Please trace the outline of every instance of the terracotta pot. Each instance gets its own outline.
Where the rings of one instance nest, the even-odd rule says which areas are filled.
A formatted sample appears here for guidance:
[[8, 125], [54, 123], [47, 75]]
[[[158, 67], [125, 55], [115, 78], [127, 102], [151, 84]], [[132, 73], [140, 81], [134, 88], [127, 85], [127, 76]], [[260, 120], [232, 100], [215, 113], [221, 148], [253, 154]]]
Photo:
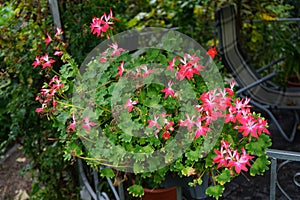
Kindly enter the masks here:
[[291, 77], [290, 79], [289, 77], [288, 84], [289, 86], [296, 87], [300, 87], [300, 80], [296, 77]]
[[144, 200], [175, 200], [177, 199], [176, 192], [176, 187], [172, 187], [170, 188], [166, 188], [152, 189], [144, 188], [144, 196], [141, 198]]

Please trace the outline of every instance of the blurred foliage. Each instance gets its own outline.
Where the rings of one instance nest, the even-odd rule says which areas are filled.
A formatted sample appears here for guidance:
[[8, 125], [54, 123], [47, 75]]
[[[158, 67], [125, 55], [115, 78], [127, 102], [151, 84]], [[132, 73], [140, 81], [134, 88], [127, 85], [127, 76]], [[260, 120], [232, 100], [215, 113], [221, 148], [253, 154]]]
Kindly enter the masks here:
[[300, 21], [280, 21], [280, 19], [299, 17], [299, 10], [300, 2], [291, 0], [281, 1], [276, 0], [260, 1], [255, 1], [241, 0], [235, 3], [236, 6], [240, 31], [241, 45], [249, 60], [253, 67], [259, 68], [281, 57], [285, 57], [284, 62], [282, 62], [277, 66], [278, 74], [273, 80], [276, 83], [281, 86], [285, 87], [290, 76], [297, 75], [299, 76], [300, 68], [300, 64], [298, 61], [300, 54], [299, 46], [300, 42]]
[[[0, 105], [1, 103], [0, 116], [1, 131], [0, 135], [1, 149], [2, 153], [15, 142], [21, 143], [25, 152], [33, 162], [30, 165], [35, 181], [31, 195], [33, 199], [60, 199], [67, 198], [75, 192], [74, 182], [72, 173], [73, 166], [63, 161], [62, 156], [62, 145], [49, 138], [56, 138], [57, 133], [48, 122], [47, 118], [41, 119], [34, 111], [38, 104], [35, 100], [35, 95], [38, 91], [38, 86], [43, 83], [43, 78], [32, 66], [32, 62], [44, 44], [44, 37], [52, 20], [51, 16], [49, 15], [48, 4], [46, 0], [16, 0], [4, 3], [0, 1], [0, 26], [1, 30], [0, 37], [0, 46], [1, 50], [0, 57]], [[44, 193], [43, 198], [41, 198], [40, 193]]]

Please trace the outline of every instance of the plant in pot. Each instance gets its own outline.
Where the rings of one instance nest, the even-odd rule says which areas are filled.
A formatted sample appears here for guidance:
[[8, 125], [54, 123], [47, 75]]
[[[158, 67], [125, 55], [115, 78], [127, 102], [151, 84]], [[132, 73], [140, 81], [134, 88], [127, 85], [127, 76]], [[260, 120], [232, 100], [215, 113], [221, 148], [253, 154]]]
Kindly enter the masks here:
[[[115, 178], [117, 184], [131, 178], [130, 185], [127, 189], [128, 193], [137, 197], [143, 196], [145, 183], [153, 189], [179, 178], [187, 179], [190, 187], [201, 185], [206, 175], [212, 180], [212, 184], [207, 186], [206, 194], [219, 199], [225, 189], [224, 185], [243, 172], [250, 170], [250, 175], [259, 175], [268, 169], [269, 161], [265, 151], [271, 144], [266, 120], [257, 113], [251, 113], [249, 99], [240, 99], [235, 96], [233, 83], [224, 87], [222, 78], [212, 60], [217, 53], [213, 47], [206, 51], [192, 39], [178, 32], [160, 28], [149, 28], [127, 31], [116, 35], [112, 35], [112, 27], [116, 19], [111, 10], [108, 15], [104, 14], [99, 18], [92, 18], [91, 31], [98, 36], [108, 38], [95, 48], [87, 57], [80, 68], [66, 51], [65, 44], [59, 39], [62, 31], [59, 27], [54, 37], [47, 35], [46, 43], [53, 46], [53, 51], [37, 57], [32, 66], [42, 68], [42, 73], [50, 79], [42, 88], [36, 98], [43, 105], [35, 111], [42, 116], [47, 116], [60, 133], [59, 141], [65, 144], [65, 159], [82, 158], [92, 167], [99, 170], [101, 176]], [[54, 68], [55, 55], [62, 65]]]
[[284, 57], [284, 59], [280, 66], [281, 73], [278, 74], [279, 78], [280, 81], [283, 86], [299, 86], [300, 84], [300, 64], [298, 61], [298, 59], [300, 55], [300, 51], [298, 47], [300, 39], [298, 35], [296, 34], [299, 30], [299, 29], [298, 25], [293, 22], [282, 25], [277, 27], [281, 27], [280, 31], [274, 36], [279, 37], [280, 41], [276, 42], [276, 44], [275, 49], [279, 49], [280, 51], [277, 50], [276, 53]]
[[285, 57], [283, 65], [282, 65], [285, 83], [287, 83], [289, 87], [290, 86], [300, 86], [300, 64], [297, 59], [300, 55], [300, 51], [297, 47], [296, 49], [297, 43], [298, 41], [293, 41], [295, 42], [289, 41], [286, 43], [291, 44], [284, 48]]

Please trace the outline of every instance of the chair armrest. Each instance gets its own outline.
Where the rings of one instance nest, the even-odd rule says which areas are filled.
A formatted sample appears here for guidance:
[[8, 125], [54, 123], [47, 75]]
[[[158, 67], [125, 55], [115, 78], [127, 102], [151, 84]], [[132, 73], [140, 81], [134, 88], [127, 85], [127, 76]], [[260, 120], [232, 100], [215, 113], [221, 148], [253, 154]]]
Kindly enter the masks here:
[[238, 94], [243, 92], [249, 89], [258, 85], [259, 84], [264, 82], [268, 80], [276, 75], [276, 72], [275, 71], [271, 73], [252, 83], [240, 89], [236, 92]]
[[272, 66], [273, 66], [281, 62], [285, 59], [284, 57], [280, 57], [280, 58], [274, 61], [273, 61], [270, 63], [262, 67], [255, 71], [257, 71], [257, 73], [259, 73], [271, 67]]

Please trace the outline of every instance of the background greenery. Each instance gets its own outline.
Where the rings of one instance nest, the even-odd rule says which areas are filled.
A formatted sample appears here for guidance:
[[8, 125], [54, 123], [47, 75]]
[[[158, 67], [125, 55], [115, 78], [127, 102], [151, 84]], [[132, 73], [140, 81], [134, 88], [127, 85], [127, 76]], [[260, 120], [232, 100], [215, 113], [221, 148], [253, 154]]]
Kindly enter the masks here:
[[[282, 85], [290, 72], [299, 72], [299, 62], [294, 62], [299, 55], [299, 26], [291, 23], [281, 23], [265, 20], [280, 17], [299, 17], [299, 4], [298, 0], [184, 0], [131, 0], [119, 1], [113, 0], [109, 1], [103, 0], [60, 0], [59, 4], [63, 26], [65, 41], [68, 45], [68, 50], [78, 63], [82, 62], [85, 57], [100, 41], [90, 34], [90, 24], [92, 17], [99, 16], [111, 8], [116, 16], [122, 22], [117, 22], [115, 26], [115, 33], [136, 27], [156, 26], [170, 28], [175, 28], [193, 38], [206, 48], [217, 43], [214, 22], [214, 14], [216, 9], [229, 3], [236, 4], [239, 25], [242, 29], [241, 36], [241, 42], [246, 53], [255, 67], [261, 66], [280, 56], [288, 56], [290, 61], [280, 66], [280, 70], [288, 72], [288, 74], [281, 73]], [[45, 46], [43, 39], [47, 32], [54, 31], [51, 13], [49, 9], [47, 0], [14, 0], [8, 1], [0, 0], [0, 70], [0, 156], [15, 142], [21, 143], [26, 154], [30, 157], [32, 161], [28, 169], [38, 171], [37, 181], [33, 185], [31, 195], [33, 199], [61, 199], [78, 198], [78, 184], [76, 172], [76, 166], [63, 160], [61, 144], [56, 141], [57, 132], [48, 121], [46, 115], [42, 118], [34, 112], [39, 105], [35, 100], [35, 96], [44, 80], [37, 69], [33, 69], [32, 62]], [[291, 40], [287, 40], [289, 36], [298, 31], [298, 35]], [[287, 66], [289, 70], [283, 69]]]

